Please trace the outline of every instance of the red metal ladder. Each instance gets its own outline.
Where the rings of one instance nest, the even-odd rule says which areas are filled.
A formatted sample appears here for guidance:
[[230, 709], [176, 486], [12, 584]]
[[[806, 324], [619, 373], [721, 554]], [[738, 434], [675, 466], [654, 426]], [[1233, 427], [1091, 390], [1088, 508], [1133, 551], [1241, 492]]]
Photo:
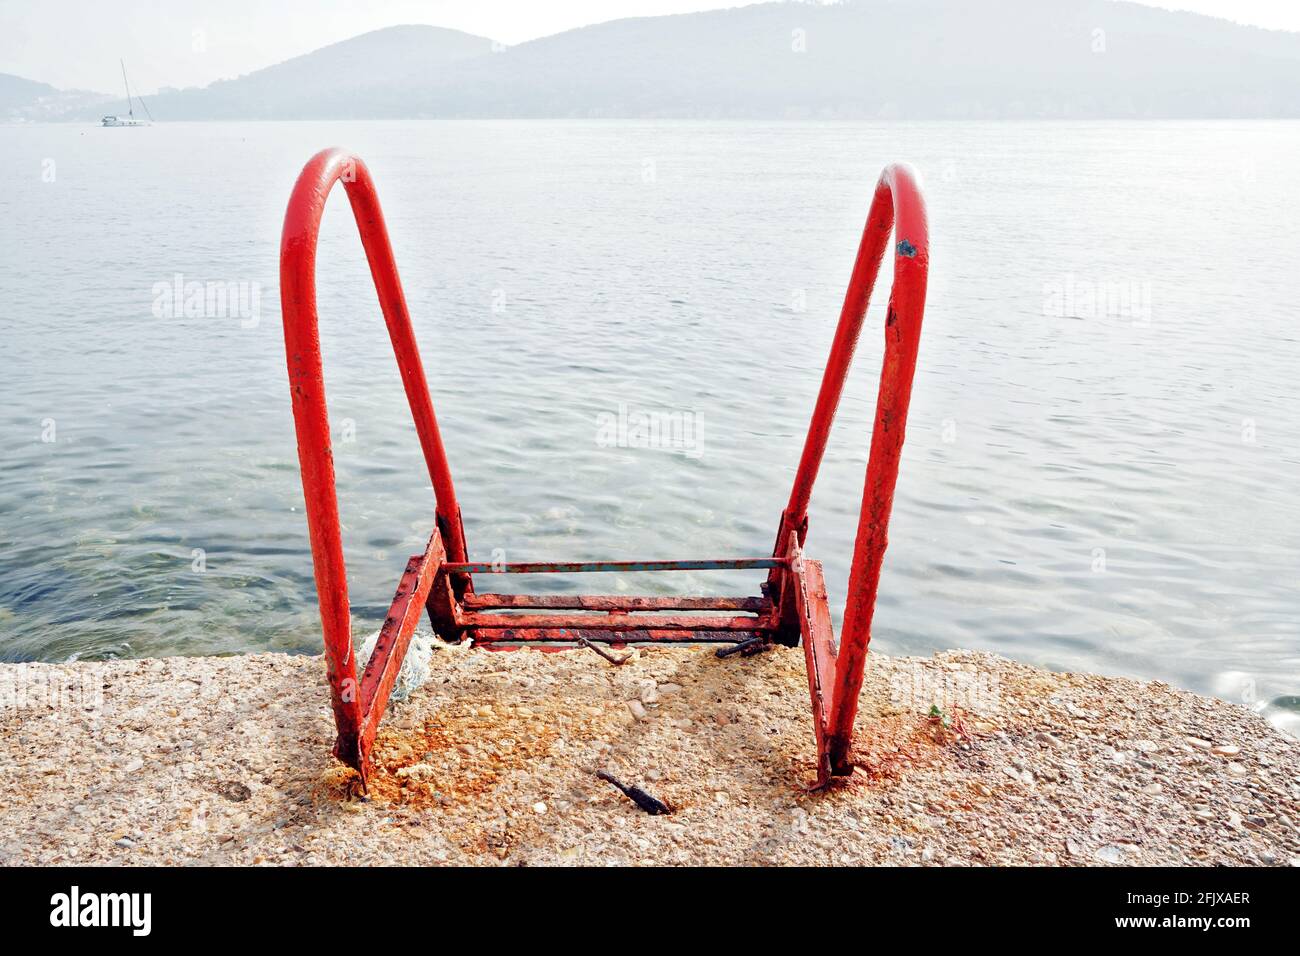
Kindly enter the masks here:
[[[483, 645], [572, 645], [579, 635], [591, 642], [803, 644], [805, 653], [817, 748], [818, 785], [853, 772], [852, 739], [919, 345], [928, 271], [928, 232], [924, 203], [912, 171], [906, 165], [887, 166], [877, 184], [792, 489], [770, 557], [640, 562], [482, 563], [469, 561], [459, 506], [381, 209], [369, 171], [359, 157], [329, 148], [308, 161], [290, 196], [281, 241], [281, 298], [289, 379], [333, 710], [338, 733], [333, 753], [359, 772], [363, 786], [370, 775], [373, 741], [413, 633], [424, 612], [441, 638]], [[315, 269], [320, 220], [330, 191], [341, 180], [353, 209], [436, 497], [434, 530], [424, 553], [410, 557], [371, 657], [357, 678], [316, 310]], [[894, 279], [885, 320], [885, 348], [863, 498], [851, 567], [841, 641], [836, 648], [820, 562], [804, 557], [809, 502], [873, 288], [893, 235]], [[712, 597], [477, 593], [473, 576], [504, 573], [637, 572], [707, 569], [765, 569], [769, 574], [758, 596]]]

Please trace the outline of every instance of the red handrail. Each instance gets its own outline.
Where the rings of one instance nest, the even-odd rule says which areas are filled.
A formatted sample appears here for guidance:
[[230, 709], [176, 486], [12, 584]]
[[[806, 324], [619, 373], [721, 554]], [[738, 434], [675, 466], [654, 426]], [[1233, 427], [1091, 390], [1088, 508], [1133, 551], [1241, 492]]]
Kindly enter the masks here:
[[[317, 240], [326, 200], [335, 183], [342, 180], [354, 213], [436, 497], [436, 518], [450, 561], [465, 562], [467, 558], [460, 512], [438, 425], [380, 205], [369, 171], [359, 158], [339, 149], [325, 149], [314, 156], [300, 174], [290, 198], [281, 236], [280, 292], [291, 395], [334, 715], [343, 747], [354, 746], [363, 716], [352, 647], [349, 606], [318, 326], [315, 279]], [[338, 752], [338, 757], [356, 766], [361, 755]]]
[[788, 504], [783, 514], [774, 554], [787, 553], [790, 530], [796, 532], [801, 546], [806, 538], [809, 502], [875, 283], [892, 232], [896, 235], [894, 279], [885, 324], [885, 345], [869, 459], [851, 569], [829, 717], [830, 754], [833, 771], [840, 775], [851, 772], [851, 743], [868, 645], [905, 429], [925, 301], [929, 254], [926, 209], [913, 172], [907, 165], [897, 164], [884, 169], [875, 191]]
[[[286, 214], [281, 247], [281, 297], [291, 394], [337, 737], [334, 753], [366, 777], [369, 746], [420, 612], [426, 606], [440, 633], [456, 636], [467, 630], [476, 642], [574, 642], [570, 627], [590, 633], [589, 640], [617, 641], [634, 632], [647, 641], [734, 640], [754, 628], [752, 642], [795, 637], [808, 643], [810, 685], [817, 727], [819, 781], [853, 772], [851, 744], [903, 441], [925, 301], [929, 251], [925, 208], [912, 172], [905, 166], [887, 166], [876, 188], [792, 490], [782, 517], [773, 558], [720, 561], [530, 563], [500, 567], [468, 562], [460, 511], [388, 236], [369, 170], [359, 158], [338, 150], [324, 150], [307, 163], [294, 188]], [[425, 553], [410, 560], [363, 682], [358, 686], [316, 310], [315, 267], [320, 222], [329, 191], [343, 181], [364, 246], [436, 497], [436, 530]], [[896, 239], [894, 277], [885, 324], [885, 350], [839, 652], [832, 652], [828, 610], [819, 566], [801, 559], [811, 495], [869, 302], [891, 235]], [[470, 574], [490, 571], [665, 570], [697, 566], [769, 568], [769, 586], [763, 599], [726, 599], [717, 608], [761, 613], [756, 617], [631, 616], [648, 610], [638, 599], [588, 596], [611, 616], [494, 615], [474, 610]], [[533, 607], [556, 610], [568, 604], [543, 595]]]

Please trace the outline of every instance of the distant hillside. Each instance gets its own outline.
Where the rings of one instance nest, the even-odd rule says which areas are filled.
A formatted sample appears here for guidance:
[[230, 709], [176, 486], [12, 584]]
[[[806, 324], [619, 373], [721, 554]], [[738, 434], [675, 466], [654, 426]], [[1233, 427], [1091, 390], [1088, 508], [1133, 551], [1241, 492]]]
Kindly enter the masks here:
[[52, 86], [8, 74], [0, 73], [0, 121], [10, 122], [20, 120], [43, 120], [60, 118], [69, 113], [92, 107], [111, 98], [104, 94], [73, 90], [61, 91]]
[[685, 15], [627, 19], [578, 29], [495, 52], [489, 39], [434, 27], [407, 26], [378, 30], [236, 79], [150, 99], [158, 120], [413, 117], [982, 118], [1047, 117], [1061, 118], [1300, 117], [1300, 34], [1245, 27], [1217, 19], [1104, 0], [858, 0], [837, 5], [774, 3]]
[[1238, 26], [1222, 20], [1098, 0], [861, 0], [843, 5], [768, 4], [688, 15], [623, 20], [572, 31], [518, 46], [505, 53], [464, 63], [443, 83], [412, 96], [405, 113], [435, 116], [834, 117], [856, 118], [1300, 116], [1300, 35]]
[[0, 73], [0, 112], [7, 112], [23, 108], [43, 96], [55, 95], [58, 91], [54, 87], [12, 75]]
[[200, 90], [187, 90], [160, 95], [150, 100], [154, 115], [160, 119], [295, 118], [361, 118], [376, 115], [402, 114], [409, 104], [411, 92], [434, 89], [446, 82], [451, 65], [492, 52], [493, 40], [434, 26], [409, 25], [387, 28], [359, 36], [232, 80], [218, 82]]

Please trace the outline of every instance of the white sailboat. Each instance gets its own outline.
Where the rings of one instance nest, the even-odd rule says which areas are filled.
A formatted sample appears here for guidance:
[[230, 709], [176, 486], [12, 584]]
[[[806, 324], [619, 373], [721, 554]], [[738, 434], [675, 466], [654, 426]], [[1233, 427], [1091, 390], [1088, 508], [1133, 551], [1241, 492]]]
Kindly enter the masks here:
[[[124, 83], [126, 91], [128, 106], [128, 116], [124, 118], [114, 114], [105, 115], [101, 121], [103, 127], [136, 127], [148, 125], [145, 121], [134, 118], [133, 102], [125, 69], [124, 61], [120, 61]], [[144, 100], [137, 96], [147, 116], [151, 122], [152, 117]]]

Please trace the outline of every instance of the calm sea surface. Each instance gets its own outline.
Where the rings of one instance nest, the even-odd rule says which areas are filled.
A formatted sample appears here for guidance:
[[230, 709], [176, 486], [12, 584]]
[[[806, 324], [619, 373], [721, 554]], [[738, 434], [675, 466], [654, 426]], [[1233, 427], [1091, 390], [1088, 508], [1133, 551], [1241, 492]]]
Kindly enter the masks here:
[[[772, 545], [876, 176], [887, 161], [908, 160], [925, 176], [933, 243], [929, 304], [873, 647], [898, 654], [964, 645], [1043, 665], [1156, 678], [1263, 708], [1282, 725], [1300, 723], [1300, 268], [1300, 123], [790, 124], [397, 122], [0, 128], [0, 658], [8, 661], [319, 649], [318, 624], [286, 378], [277, 292], [278, 233], [295, 174], [317, 148], [346, 144], [369, 161], [383, 201], [454, 470], [473, 557], [517, 560], [763, 555]], [[321, 236], [320, 306], [357, 631], [377, 626], [408, 555], [422, 549], [434, 505], [350, 212], [336, 189]], [[833, 604], [842, 604], [862, 483], [881, 347], [882, 294], [877, 296], [813, 502], [809, 551], [824, 561]], [[547, 583], [562, 588], [748, 592], [756, 575], [684, 574]], [[243, 308], [170, 315], [173, 284], [242, 282]], [[679, 439], [639, 448], [636, 424], [655, 420]]]

